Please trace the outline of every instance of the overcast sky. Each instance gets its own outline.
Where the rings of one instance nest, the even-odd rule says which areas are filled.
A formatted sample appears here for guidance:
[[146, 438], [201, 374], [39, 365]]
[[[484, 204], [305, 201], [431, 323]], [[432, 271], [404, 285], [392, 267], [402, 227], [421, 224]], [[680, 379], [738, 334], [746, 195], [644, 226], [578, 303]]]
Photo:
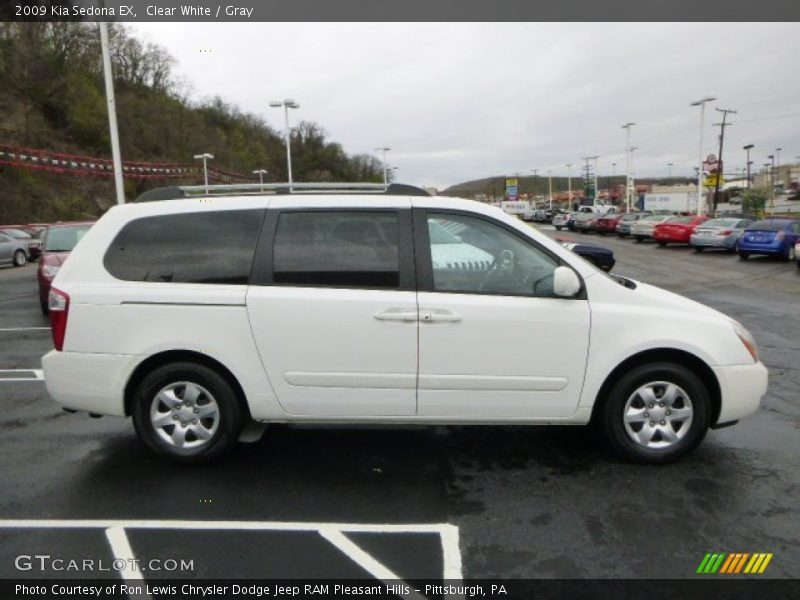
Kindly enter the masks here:
[[246, 111], [263, 115], [275, 128], [283, 128], [283, 112], [266, 107], [269, 100], [291, 97], [302, 105], [291, 117], [317, 122], [350, 153], [372, 153], [377, 146], [391, 146], [387, 162], [398, 167], [398, 181], [442, 188], [462, 181], [503, 174], [531, 174], [531, 168], [566, 175], [569, 161], [577, 174], [581, 156], [598, 155], [601, 175], [625, 171], [625, 122], [634, 121], [631, 144], [635, 145], [634, 171], [640, 176], [667, 176], [667, 163], [674, 162], [673, 174], [691, 175], [698, 159], [699, 111], [688, 103], [708, 94], [719, 98], [707, 111], [704, 152], [716, 152], [718, 116], [713, 107], [739, 109], [725, 138], [726, 171], [745, 166], [743, 144], [756, 144], [753, 159], [758, 167], [780, 146], [782, 164], [800, 156], [800, 23], [767, 24], [533, 24], [501, 23], [475, 24], [309, 23], [213, 24], [143, 23], [130, 26], [144, 38], [163, 45], [177, 58], [176, 73], [191, 82], [195, 99], [217, 95]]

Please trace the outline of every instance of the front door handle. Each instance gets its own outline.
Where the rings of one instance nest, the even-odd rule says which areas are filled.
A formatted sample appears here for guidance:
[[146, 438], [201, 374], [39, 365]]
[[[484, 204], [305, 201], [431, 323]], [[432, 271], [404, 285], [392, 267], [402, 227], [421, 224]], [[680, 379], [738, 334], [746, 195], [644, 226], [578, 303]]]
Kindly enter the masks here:
[[448, 310], [438, 309], [433, 309], [429, 310], [420, 311], [420, 321], [425, 322], [447, 322], [452, 323], [459, 322], [462, 320], [461, 316]]
[[385, 310], [375, 313], [374, 318], [378, 320], [387, 321], [416, 322], [420, 316], [416, 309], [394, 308], [390, 308]]

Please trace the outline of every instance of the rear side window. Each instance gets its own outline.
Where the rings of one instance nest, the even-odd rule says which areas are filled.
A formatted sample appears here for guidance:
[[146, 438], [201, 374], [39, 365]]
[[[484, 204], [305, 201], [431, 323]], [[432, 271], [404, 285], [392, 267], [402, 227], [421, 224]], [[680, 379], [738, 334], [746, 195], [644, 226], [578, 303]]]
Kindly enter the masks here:
[[398, 246], [398, 216], [396, 212], [363, 211], [339, 211], [305, 212], [282, 212], [279, 218], [274, 240], [273, 259], [273, 281], [278, 284], [311, 285], [341, 287], [398, 288], [400, 281], [400, 266]]
[[104, 263], [109, 273], [119, 279], [129, 281], [214, 284], [248, 284], [258, 236], [265, 210], [237, 210], [233, 211], [214, 211], [146, 217], [132, 221], [122, 228], [106, 253]]

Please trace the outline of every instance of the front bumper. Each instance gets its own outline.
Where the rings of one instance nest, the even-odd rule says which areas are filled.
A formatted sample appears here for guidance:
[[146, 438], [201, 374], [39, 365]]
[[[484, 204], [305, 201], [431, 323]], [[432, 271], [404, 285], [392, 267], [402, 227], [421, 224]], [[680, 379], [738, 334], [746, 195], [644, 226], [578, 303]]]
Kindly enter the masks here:
[[41, 359], [46, 387], [53, 400], [63, 407], [102, 415], [125, 416], [124, 397], [124, 388], [130, 376], [142, 357], [131, 355], [118, 355], [65, 352], [52, 350]]
[[721, 408], [717, 423], [724, 423], [738, 420], [754, 413], [758, 408], [762, 397], [766, 392], [768, 384], [768, 370], [762, 363], [758, 362], [750, 365], [718, 366], [712, 368], [720, 385], [721, 397]]

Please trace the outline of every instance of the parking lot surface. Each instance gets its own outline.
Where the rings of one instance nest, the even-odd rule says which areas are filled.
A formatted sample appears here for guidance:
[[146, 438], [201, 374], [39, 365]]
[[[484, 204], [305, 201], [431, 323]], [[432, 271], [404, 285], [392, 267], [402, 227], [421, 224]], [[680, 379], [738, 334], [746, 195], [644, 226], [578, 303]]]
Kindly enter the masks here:
[[[41, 552], [68, 557], [112, 557], [126, 548], [137, 556], [195, 560], [193, 572], [170, 573], [170, 577], [386, 577], [387, 572], [404, 579], [453, 576], [515, 578], [564, 577], [691, 578], [706, 552], [769, 552], [775, 555], [763, 577], [790, 578], [800, 562], [800, 515], [796, 509], [800, 491], [800, 276], [790, 264], [759, 257], [743, 262], [729, 254], [706, 252], [699, 256], [684, 248], [664, 248], [614, 238], [557, 232], [544, 226], [547, 235], [610, 247], [618, 258], [614, 272], [652, 283], [711, 305], [739, 320], [754, 334], [770, 372], [770, 387], [758, 413], [734, 427], [710, 432], [698, 450], [678, 463], [664, 466], [638, 466], [617, 460], [585, 427], [268, 428], [261, 441], [242, 445], [211, 465], [186, 468], [155, 458], [137, 441], [129, 420], [66, 414], [50, 401], [37, 371], [52, 342], [36, 298], [35, 266], [0, 270], [0, 407], [0, 573], [2, 577], [42, 576], [14, 568], [14, 556]], [[216, 521], [229, 521], [231, 527], [203, 528]], [[168, 522], [186, 523], [186, 528], [169, 528]], [[250, 530], [240, 522], [263, 524]]]

